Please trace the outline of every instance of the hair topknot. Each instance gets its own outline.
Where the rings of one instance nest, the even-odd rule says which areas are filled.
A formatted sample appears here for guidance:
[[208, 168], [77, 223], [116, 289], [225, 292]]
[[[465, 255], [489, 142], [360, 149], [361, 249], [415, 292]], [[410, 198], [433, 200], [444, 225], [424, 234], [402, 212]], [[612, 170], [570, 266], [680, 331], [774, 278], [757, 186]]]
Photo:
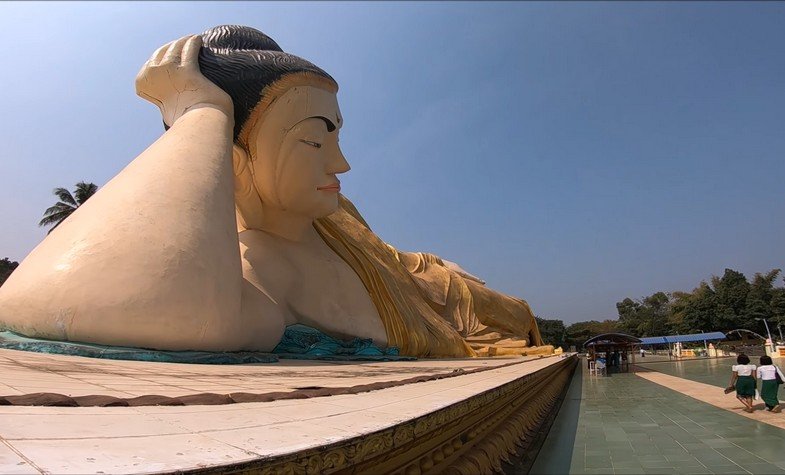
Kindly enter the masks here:
[[238, 25], [221, 25], [209, 29], [202, 33], [203, 46], [212, 49], [249, 50], [272, 51], [284, 52], [279, 45], [271, 38], [260, 31], [250, 27]]
[[203, 75], [222, 89], [231, 97], [234, 107], [234, 139], [237, 140], [240, 132], [252, 111], [261, 101], [264, 90], [286, 76], [297, 74], [302, 74], [327, 80], [332, 84], [338, 85], [331, 76], [315, 65], [297, 56], [284, 52], [274, 40], [260, 31], [250, 27], [237, 25], [222, 25], [207, 30], [200, 35], [203, 43], [199, 56], [199, 66]]

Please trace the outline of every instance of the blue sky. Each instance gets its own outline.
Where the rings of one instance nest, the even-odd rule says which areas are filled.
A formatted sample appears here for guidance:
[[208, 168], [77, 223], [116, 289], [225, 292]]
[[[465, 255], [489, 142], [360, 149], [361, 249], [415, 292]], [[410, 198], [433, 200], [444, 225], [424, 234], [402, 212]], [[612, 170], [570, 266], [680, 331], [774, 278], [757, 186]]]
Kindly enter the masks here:
[[615, 302], [660, 291], [687, 290], [728, 266], [750, 275], [785, 265], [785, 3], [634, 2], [364, 3], [150, 2], [0, 3], [0, 33], [5, 63], [0, 79], [3, 120], [0, 129], [0, 217], [0, 256], [21, 260], [46, 234], [36, 225], [44, 209], [55, 202], [50, 189], [84, 180], [103, 185], [163, 132], [157, 108], [134, 96], [133, 80], [142, 63], [160, 44], [219, 24], [236, 23], [256, 27], [274, 38], [285, 50], [308, 59], [333, 75], [342, 87], [338, 97], [346, 120], [340, 143], [353, 169], [342, 178], [344, 191], [381, 238], [401, 249], [430, 251], [457, 262], [498, 290], [527, 299], [537, 315], [573, 321], [616, 317]]

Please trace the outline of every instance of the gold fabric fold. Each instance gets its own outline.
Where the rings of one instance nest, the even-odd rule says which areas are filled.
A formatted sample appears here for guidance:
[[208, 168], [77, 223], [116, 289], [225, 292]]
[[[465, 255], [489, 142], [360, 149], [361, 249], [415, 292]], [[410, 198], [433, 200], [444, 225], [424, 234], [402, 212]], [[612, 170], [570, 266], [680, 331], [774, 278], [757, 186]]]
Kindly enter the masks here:
[[374, 234], [351, 202], [340, 194], [341, 209], [327, 217], [316, 220], [315, 227], [326, 243], [354, 269], [368, 291], [380, 315], [388, 337], [388, 344], [397, 346], [403, 355], [423, 357], [455, 357], [509, 355], [552, 353], [553, 347], [543, 345], [533, 314], [525, 301], [498, 293], [471, 279], [466, 279], [447, 267], [439, 257], [432, 254], [402, 252], [387, 244]]

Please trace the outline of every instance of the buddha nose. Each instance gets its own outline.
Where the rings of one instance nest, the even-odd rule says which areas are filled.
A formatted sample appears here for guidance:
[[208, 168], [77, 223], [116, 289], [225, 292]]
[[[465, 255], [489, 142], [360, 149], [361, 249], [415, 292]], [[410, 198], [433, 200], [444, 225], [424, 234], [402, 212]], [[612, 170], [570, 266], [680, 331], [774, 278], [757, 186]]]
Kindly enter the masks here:
[[348, 162], [342, 152], [339, 146], [336, 145], [334, 153], [332, 154], [330, 160], [328, 164], [328, 173], [333, 174], [337, 174], [344, 173], [350, 170], [351, 168]]

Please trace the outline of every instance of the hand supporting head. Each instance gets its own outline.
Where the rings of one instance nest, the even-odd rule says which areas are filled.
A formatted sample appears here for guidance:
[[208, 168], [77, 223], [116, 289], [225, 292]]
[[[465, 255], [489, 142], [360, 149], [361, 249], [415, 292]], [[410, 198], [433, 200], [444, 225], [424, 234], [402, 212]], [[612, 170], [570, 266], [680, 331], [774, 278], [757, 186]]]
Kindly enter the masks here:
[[236, 26], [220, 26], [202, 33], [204, 44], [199, 59], [202, 73], [229, 94], [234, 105], [235, 127], [234, 167], [237, 176], [235, 194], [241, 227], [265, 230], [265, 214], [270, 215], [272, 210], [312, 220], [333, 213], [338, 207], [339, 181], [335, 175], [348, 171], [349, 167], [338, 146], [338, 132], [343, 123], [336, 97], [338, 86], [327, 73], [307, 61], [284, 52], [272, 39], [252, 28]]
[[290, 88], [296, 85], [311, 85], [320, 87], [333, 92], [337, 92], [338, 86], [334, 79], [324, 71], [306, 60], [282, 51], [276, 42], [260, 31], [249, 27], [233, 25], [224, 25], [208, 29], [200, 35], [203, 42], [199, 55], [199, 66], [203, 75], [222, 89], [230, 96], [234, 105], [235, 125], [234, 137], [236, 141], [245, 127], [253, 125], [254, 119], [251, 114], [261, 114], [273, 102]]

